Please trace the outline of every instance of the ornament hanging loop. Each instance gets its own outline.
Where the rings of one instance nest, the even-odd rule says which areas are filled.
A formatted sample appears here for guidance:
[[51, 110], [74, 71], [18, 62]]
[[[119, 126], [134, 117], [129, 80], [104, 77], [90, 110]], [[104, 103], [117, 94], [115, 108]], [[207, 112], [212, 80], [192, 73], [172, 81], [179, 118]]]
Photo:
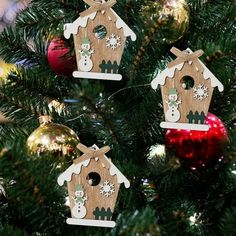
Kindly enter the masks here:
[[112, 13], [110, 8], [114, 5], [116, 4], [116, 0], [110, 0], [106, 2], [102, 3], [93, 1], [94, 0], [84, 0], [84, 2], [88, 4], [91, 7], [86, 10], [80, 13], [80, 16], [83, 17], [87, 15], [91, 14], [98, 11], [103, 12], [101, 11], [107, 12], [108, 15], [114, 22], [116, 19]]
[[200, 62], [199, 63], [198, 59], [204, 52], [202, 50], [198, 50], [195, 52], [191, 53], [187, 53], [178, 49], [174, 47], [172, 47], [170, 51], [175, 55], [178, 57], [173, 61], [172, 61], [168, 64], [168, 68], [170, 68], [179, 64], [191, 61], [193, 62], [201, 74], [202, 72], [203, 74], [204, 68]]
[[105, 146], [97, 150], [93, 150], [80, 143], [77, 146], [79, 150], [85, 154], [89, 155], [91, 157], [96, 158], [94, 157], [99, 157], [106, 154], [106, 153], [110, 151], [110, 147], [109, 146]]
[[51, 116], [45, 115], [43, 115], [39, 117], [39, 121], [40, 125], [45, 124], [51, 123], [52, 121], [52, 120]]
[[80, 158], [74, 160], [74, 163], [77, 164], [92, 158], [99, 158], [100, 160], [103, 164], [103, 166], [109, 169], [110, 165], [110, 164], [106, 159], [104, 156], [106, 153], [110, 151], [110, 147], [109, 146], [105, 146], [97, 150], [92, 150], [94, 149], [89, 148], [84, 145], [80, 143], [77, 146], [78, 149], [86, 155], [80, 157]]

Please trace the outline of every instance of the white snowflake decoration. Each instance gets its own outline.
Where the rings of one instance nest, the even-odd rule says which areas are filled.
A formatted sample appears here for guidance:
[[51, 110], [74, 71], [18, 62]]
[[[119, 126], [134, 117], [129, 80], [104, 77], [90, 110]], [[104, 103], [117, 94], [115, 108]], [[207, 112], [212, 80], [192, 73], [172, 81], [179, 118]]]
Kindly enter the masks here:
[[208, 88], [205, 86], [201, 84], [199, 84], [199, 85], [193, 88], [194, 95], [194, 99], [195, 98], [201, 101], [202, 100], [206, 98], [207, 96], [208, 98]]
[[121, 46], [121, 38], [119, 36], [112, 34], [110, 36], [106, 38], [106, 47], [109, 48], [113, 49], [114, 50], [120, 46]]
[[112, 184], [108, 181], [106, 181], [102, 184], [100, 184], [100, 192], [101, 194], [106, 196], [107, 197], [108, 197], [114, 193], [115, 191], [114, 184]]

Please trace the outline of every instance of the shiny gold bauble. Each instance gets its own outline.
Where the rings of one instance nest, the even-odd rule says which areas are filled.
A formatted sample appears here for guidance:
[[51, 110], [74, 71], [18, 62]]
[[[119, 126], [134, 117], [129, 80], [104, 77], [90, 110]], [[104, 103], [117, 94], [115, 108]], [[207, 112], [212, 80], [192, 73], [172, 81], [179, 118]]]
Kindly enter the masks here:
[[0, 84], [5, 82], [5, 79], [6, 81], [8, 75], [10, 72], [11, 71], [16, 69], [16, 66], [14, 64], [10, 64], [6, 63], [1, 58], [0, 60]]
[[69, 156], [74, 157], [77, 153], [77, 148], [75, 147], [79, 144], [79, 139], [75, 132], [71, 129], [66, 126], [59, 124], [52, 123], [50, 117], [46, 116], [41, 116], [40, 121], [41, 125], [28, 137], [27, 142], [27, 149], [29, 154], [41, 156], [46, 155], [52, 155], [60, 157], [61, 155], [62, 157]]
[[165, 42], [172, 43], [176, 41], [182, 37], [187, 29], [189, 24], [189, 8], [185, 0], [147, 0], [141, 8], [140, 13], [144, 21], [145, 28], [154, 28], [160, 26], [155, 32], [155, 34], [159, 34], [161, 39]]

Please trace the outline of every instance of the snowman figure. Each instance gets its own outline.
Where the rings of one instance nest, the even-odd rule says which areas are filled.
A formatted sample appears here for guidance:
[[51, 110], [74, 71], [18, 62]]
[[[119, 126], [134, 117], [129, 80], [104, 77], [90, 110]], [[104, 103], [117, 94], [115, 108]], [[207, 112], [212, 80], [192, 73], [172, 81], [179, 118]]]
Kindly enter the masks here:
[[181, 100], [178, 100], [177, 90], [174, 88], [170, 88], [169, 90], [168, 101], [165, 102], [168, 104], [168, 109], [165, 114], [165, 117], [167, 121], [172, 122], [177, 122], [180, 118], [180, 113], [178, 109], [179, 104], [181, 104]]
[[91, 48], [90, 43], [90, 42], [89, 38], [83, 38], [81, 44], [81, 49], [79, 50], [80, 56], [79, 64], [78, 65], [80, 70], [86, 72], [90, 71], [93, 67], [93, 63], [91, 59], [90, 59], [92, 54], [94, 53], [94, 49], [89, 49]]
[[83, 185], [78, 184], [76, 187], [75, 195], [76, 196], [71, 198], [73, 199], [75, 204], [73, 208], [72, 209], [72, 215], [73, 217], [81, 219], [85, 217], [87, 212], [87, 211], [84, 205], [87, 200], [87, 196], [84, 196], [84, 190], [82, 186]]

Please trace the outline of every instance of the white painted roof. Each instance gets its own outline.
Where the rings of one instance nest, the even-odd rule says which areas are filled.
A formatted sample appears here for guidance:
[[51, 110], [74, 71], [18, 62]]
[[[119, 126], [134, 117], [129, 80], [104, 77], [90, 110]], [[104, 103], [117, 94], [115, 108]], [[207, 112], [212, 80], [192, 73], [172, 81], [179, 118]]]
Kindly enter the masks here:
[[[72, 23], [66, 24], [65, 23], [64, 30], [64, 35], [66, 39], [70, 38], [71, 34], [77, 34], [80, 27], [81, 27], [85, 28], [87, 25], [89, 19], [93, 20], [96, 16], [97, 12], [94, 12], [90, 14], [83, 17], [80, 17]], [[136, 39], [136, 35], [121, 18], [117, 15], [113, 9], [111, 9], [112, 13], [116, 16], [117, 19], [115, 23], [116, 23], [117, 30], [118, 29], [123, 28], [124, 34], [125, 38], [126, 37], [130, 36], [132, 41], [135, 41]]]
[[[89, 165], [91, 159], [89, 159], [77, 164], [73, 164], [68, 168], [58, 177], [57, 181], [60, 186], [62, 186], [63, 185], [65, 181], [70, 182], [72, 177], [72, 174], [77, 174], [79, 175], [83, 166], [85, 167]], [[117, 181], [119, 184], [124, 183], [125, 187], [128, 188], [130, 187], [130, 183], [128, 179], [124, 176], [114, 164], [104, 155], [104, 156], [108, 162], [109, 162], [110, 166], [109, 172], [111, 176], [117, 175]], [[99, 148], [95, 145], [91, 146], [97, 149]]]
[[[175, 71], [178, 70], [180, 71], [183, 68], [184, 64], [185, 63], [181, 63], [171, 68], [167, 68], [157, 75], [156, 77], [151, 83], [152, 88], [155, 89], [160, 85], [163, 86], [167, 77], [169, 78], [173, 78], [175, 74]], [[224, 86], [204, 64], [198, 59], [198, 60], [203, 67], [204, 69], [203, 76], [205, 80], [210, 79], [211, 81], [211, 85], [214, 89], [214, 87], [218, 87], [218, 89], [221, 93], [224, 89]], [[189, 48], [185, 50], [189, 52], [193, 53], [192, 52]]]

